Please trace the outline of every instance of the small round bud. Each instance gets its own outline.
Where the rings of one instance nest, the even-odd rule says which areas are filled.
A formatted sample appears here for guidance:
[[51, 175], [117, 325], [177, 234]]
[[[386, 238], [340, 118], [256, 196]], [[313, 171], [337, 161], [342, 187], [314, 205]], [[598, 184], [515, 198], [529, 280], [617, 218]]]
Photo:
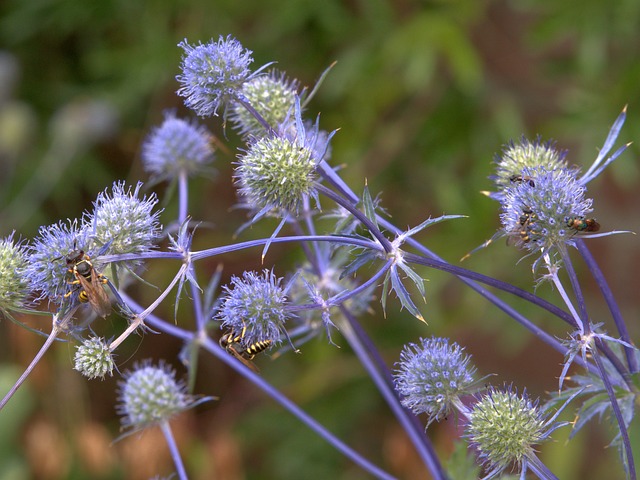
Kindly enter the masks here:
[[114, 364], [112, 354], [104, 340], [98, 337], [92, 337], [85, 340], [82, 345], [78, 346], [74, 358], [75, 365], [74, 369], [78, 371], [83, 375], [90, 379], [99, 378], [103, 379], [107, 375], [111, 376], [114, 368]]
[[470, 363], [471, 356], [463, 353], [463, 349], [456, 343], [449, 344], [448, 339], [433, 337], [428, 339], [421, 339], [421, 345], [412, 344], [405, 345], [402, 351], [398, 368], [394, 374], [396, 389], [401, 397], [401, 403], [416, 414], [426, 413], [430, 416], [429, 422], [443, 420], [460, 400], [459, 396], [472, 393], [476, 381], [474, 377], [476, 370]]
[[205, 172], [208, 164], [212, 163], [214, 156], [211, 141], [211, 135], [204, 126], [178, 118], [172, 112], [166, 112], [164, 121], [161, 126], [155, 128], [147, 138], [142, 148], [142, 159], [145, 170], [150, 173], [154, 181], [175, 179], [183, 173], [189, 176]]
[[124, 382], [120, 382], [118, 413], [123, 416], [121, 420], [123, 427], [131, 427], [136, 430], [157, 424], [168, 420], [173, 416], [197, 404], [193, 396], [187, 394], [185, 385], [175, 380], [175, 371], [170, 367], [161, 361], [157, 368], [148, 361], [136, 366], [135, 370], [126, 372]]

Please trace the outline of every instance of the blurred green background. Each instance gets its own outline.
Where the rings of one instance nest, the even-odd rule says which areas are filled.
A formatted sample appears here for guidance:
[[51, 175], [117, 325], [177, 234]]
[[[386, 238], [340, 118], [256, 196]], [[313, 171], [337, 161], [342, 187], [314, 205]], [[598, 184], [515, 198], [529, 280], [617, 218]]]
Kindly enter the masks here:
[[[308, 110], [321, 113], [321, 128], [340, 129], [334, 140], [332, 160], [355, 191], [361, 192], [366, 177], [372, 194], [381, 193], [382, 204], [401, 228], [444, 213], [470, 216], [434, 227], [417, 237], [451, 263], [493, 235], [498, 225], [497, 205], [479, 192], [490, 188], [491, 160], [505, 142], [522, 134], [556, 140], [573, 164], [588, 168], [622, 106], [629, 104], [629, 117], [617, 145], [635, 140], [640, 127], [640, 61], [640, 2], [629, 0], [608, 4], [599, 0], [319, 1], [232, 0], [146, 1], [5, 0], [0, 6], [0, 234], [32, 239], [40, 226], [79, 216], [113, 180], [146, 181], [139, 159], [141, 141], [169, 107], [187, 115], [175, 93], [182, 38], [194, 43], [232, 34], [254, 53], [256, 67], [269, 62], [310, 86], [330, 63], [338, 61]], [[116, 379], [86, 383], [72, 368], [73, 346], [58, 343], [33, 373], [21, 398], [0, 419], [0, 478], [136, 479], [169, 474], [173, 468], [160, 434], [152, 431], [111, 444], [120, 432], [114, 410]], [[202, 357], [197, 391], [221, 398], [175, 420], [176, 435], [193, 479], [360, 479], [366, 476], [252, 386], [209, 357]], [[492, 383], [511, 382], [538, 397], [556, 389], [562, 358], [456, 280], [439, 272], [423, 271], [427, 279], [426, 326], [393, 306], [384, 319], [379, 304], [361, 320], [392, 367], [403, 344], [428, 335], [449, 336], [468, 349], [482, 374], [495, 373]], [[344, 440], [399, 478], [428, 478], [410, 444], [338, 333], [339, 350], [320, 339], [304, 346], [303, 355], [258, 359], [263, 375]], [[215, 224], [198, 232], [195, 248], [226, 244], [245, 218], [240, 210], [229, 211], [236, 198], [229, 178], [238, 140], [229, 129], [226, 140], [218, 118], [205, 121], [226, 147], [218, 152], [216, 180], [194, 180], [189, 214]], [[614, 448], [605, 449], [613, 433], [606, 422], [591, 425], [566, 446], [563, 440], [541, 447], [543, 458], [561, 479], [623, 478]], [[634, 145], [589, 187], [598, 220], [605, 230], [638, 230], [639, 149]], [[640, 264], [637, 236], [623, 235], [588, 242], [621, 304], [633, 337], [638, 339], [637, 276]], [[467, 259], [465, 266], [533, 290], [530, 260], [516, 264], [522, 253], [499, 242]], [[40, 346], [43, 339], [4, 321], [0, 326], [1, 392], [6, 391]], [[175, 359], [181, 347], [170, 338], [148, 334], [125, 343], [119, 358], [123, 371], [143, 357]], [[273, 247], [264, 264], [282, 276], [302, 258], [296, 248]], [[259, 250], [224, 257], [224, 280], [247, 269], [261, 269]], [[454, 419], [428, 429], [439, 453], [448, 458], [457, 434]], [[594, 283], [584, 283], [593, 321], [611, 322]], [[559, 337], [566, 336], [564, 327], [538, 310], [512, 302]], [[175, 272], [175, 264], [149, 264], [148, 279], [163, 286]], [[266, 236], [274, 226], [268, 222], [244, 234], [243, 238]], [[104, 328], [113, 336], [125, 327], [114, 315]], [[175, 197], [164, 205], [163, 221], [175, 219]], [[215, 271], [217, 260], [199, 265], [203, 281]], [[138, 297], [150, 303], [155, 292], [139, 287]], [[555, 292], [543, 285], [537, 293], [556, 302]], [[47, 332], [47, 321], [37, 317], [30, 324]], [[163, 311], [169, 319], [174, 308], [168, 301]], [[165, 200], [165, 185], [152, 188]], [[192, 322], [186, 308], [180, 322]]]

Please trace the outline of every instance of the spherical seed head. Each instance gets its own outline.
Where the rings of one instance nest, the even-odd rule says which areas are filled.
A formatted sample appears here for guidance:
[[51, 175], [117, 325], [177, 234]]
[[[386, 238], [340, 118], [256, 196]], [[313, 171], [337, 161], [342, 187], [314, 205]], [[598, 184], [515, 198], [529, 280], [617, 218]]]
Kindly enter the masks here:
[[492, 389], [477, 402], [469, 416], [466, 434], [472, 445], [478, 450], [480, 457], [492, 471], [500, 472], [510, 466], [521, 466], [524, 460], [534, 453], [534, 447], [546, 438], [546, 417], [540, 410], [536, 401], [532, 402], [525, 390], [521, 395], [510, 387], [503, 390]]
[[244, 83], [251, 77], [249, 66], [253, 61], [252, 52], [246, 49], [235, 39], [229, 36], [225, 39], [221, 35], [216, 43], [212, 40], [206, 44], [201, 43], [195, 46], [188, 44], [186, 39], [177, 45], [185, 51], [181, 65], [182, 73], [176, 77], [181, 85], [177, 92], [180, 96], [185, 97], [185, 105], [200, 116], [207, 116], [216, 115], [219, 107], [225, 107], [240, 94]]
[[[242, 89], [243, 96], [273, 129], [284, 121], [294, 108], [295, 98], [298, 91], [298, 82], [294, 80], [288, 80], [285, 74], [272, 69], [268, 75], [255, 77], [245, 83]], [[230, 119], [240, 134], [246, 137], [251, 136], [258, 138], [265, 136], [267, 132], [264, 127], [243, 105], [235, 104]]]
[[159, 201], [154, 193], [149, 196], [138, 197], [143, 183], [138, 183], [133, 191], [130, 187], [125, 187], [125, 182], [114, 182], [110, 195], [106, 190], [100, 193], [94, 203], [94, 212], [85, 218], [85, 222], [92, 227], [94, 240], [100, 245], [108, 245], [108, 254], [143, 253], [149, 251], [154, 248], [154, 242], [160, 237], [161, 227], [158, 219], [159, 211], [152, 212]]
[[497, 164], [496, 169], [496, 175], [494, 179], [499, 191], [512, 185], [514, 176], [522, 176], [525, 169], [543, 168], [547, 170], [564, 169], [568, 167], [565, 159], [566, 151], [558, 151], [555, 147], [555, 143], [551, 141], [543, 143], [539, 136], [532, 142], [527, 139], [523, 136], [519, 143], [510, 142], [504, 146], [501, 154], [497, 154], [494, 160]]
[[182, 174], [190, 176], [206, 171], [207, 167], [214, 159], [214, 153], [211, 141], [212, 136], [205, 127], [194, 122], [178, 118], [171, 112], [165, 112], [165, 119], [161, 126], [155, 128], [147, 138], [142, 148], [142, 159], [145, 170], [150, 173], [155, 181], [175, 179]]
[[239, 188], [239, 194], [253, 209], [262, 211], [274, 209], [281, 212], [288, 212], [295, 215], [301, 206], [304, 198], [310, 196], [317, 199], [317, 194], [315, 186], [317, 178], [316, 171], [317, 162], [315, 150], [305, 142], [297, 138], [290, 138], [286, 136], [271, 135], [259, 139], [253, 142], [245, 153], [239, 157], [235, 171], [234, 178], [236, 184]]
[[175, 379], [175, 371], [170, 367], [161, 361], [157, 367], [147, 361], [136, 366], [133, 371], [126, 372], [124, 381], [120, 382], [118, 413], [123, 416], [121, 420], [123, 427], [130, 427], [136, 430], [157, 424], [168, 420], [173, 416], [195, 405], [194, 397], [187, 394], [185, 385]]
[[585, 197], [586, 188], [578, 181], [575, 170], [565, 169], [550, 170], [541, 167], [530, 169], [523, 169], [523, 174], [534, 180], [534, 187], [528, 182], [517, 182], [503, 191], [501, 221], [505, 232], [519, 239], [521, 245], [532, 251], [541, 251], [545, 253], [564, 244], [572, 245], [576, 230], [571, 228], [569, 222], [575, 218], [583, 218], [592, 211], [592, 200]]
[[401, 403], [416, 414], [427, 413], [430, 417], [429, 422], [445, 418], [461, 395], [471, 393], [476, 381], [474, 377], [476, 372], [475, 366], [470, 365], [470, 356], [463, 353], [463, 349], [456, 343], [449, 344], [448, 339], [434, 337], [427, 339], [421, 339], [421, 345], [412, 344], [405, 345], [402, 351], [398, 368], [394, 374], [396, 389], [401, 397]]
[[98, 337], [92, 337], [85, 340], [82, 345], [78, 346], [74, 358], [74, 369], [78, 371], [83, 375], [90, 379], [99, 378], [103, 379], [107, 375], [111, 376], [114, 368], [114, 364], [112, 354], [104, 340]]
[[25, 308], [27, 302], [27, 298], [30, 292], [29, 287], [29, 281], [25, 275], [26, 259], [26, 253], [22, 244], [13, 240], [13, 233], [11, 235], [0, 240], [0, 313], [6, 314], [10, 311]]
[[246, 326], [246, 334], [243, 340], [246, 345], [264, 341], [271, 341], [275, 344], [281, 343], [281, 335], [284, 331], [284, 324], [290, 316], [286, 308], [288, 304], [287, 294], [281, 285], [283, 278], [277, 278], [272, 271], [264, 270], [262, 275], [255, 272], [244, 272], [243, 277], [239, 278], [234, 275], [231, 279], [231, 286], [225, 286], [216, 318], [222, 322], [222, 329], [240, 334]]
[[54, 303], [60, 303], [70, 288], [69, 282], [74, 280], [73, 276], [69, 270], [66, 257], [75, 250], [81, 250], [93, 258], [97, 248], [90, 239], [89, 231], [86, 225], [79, 226], [77, 220], [73, 220], [66, 223], [61, 222], [40, 228], [38, 236], [28, 248], [27, 264], [24, 271], [25, 276], [28, 280], [33, 291], [39, 293], [37, 299], [47, 298]]

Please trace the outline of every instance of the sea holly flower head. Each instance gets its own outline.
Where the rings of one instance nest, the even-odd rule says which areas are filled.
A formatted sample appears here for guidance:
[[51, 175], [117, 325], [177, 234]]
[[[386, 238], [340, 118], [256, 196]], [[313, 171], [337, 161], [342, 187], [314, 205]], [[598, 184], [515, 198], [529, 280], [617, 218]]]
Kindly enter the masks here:
[[111, 376], [115, 366], [112, 354], [108, 346], [102, 338], [96, 337], [92, 337], [83, 341], [82, 345], [78, 346], [74, 358], [74, 369], [78, 371], [83, 375], [90, 379], [99, 378], [103, 379], [107, 375]]
[[[268, 74], [255, 77], [243, 84], [242, 93], [245, 99], [268, 124], [275, 128], [285, 120], [293, 109], [295, 104], [295, 98], [299, 89], [297, 80], [288, 80], [285, 74], [272, 69]], [[264, 136], [268, 133], [262, 123], [242, 105], [235, 103], [229, 119], [242, 136], [259, 138]]]
[[522, 473], [522, 479], [530, 463], [536, 462], [535, 449], [537, 445], [548, 439], [552, 432], [567, 423], [555, 423], [558, 412], [550, 419], [546, 413], [539, 405], [537, 400], [532, 400], [525, 390], [520, 395], [512, 386], [501, 389], [492, 388], [478, 400], [468, 417], [468, 424], [466, 428], [466, 437], [477, 451], [480, 459], [490, 472], [483, 478], [494, 478], [510, 467]]
[[143, 253], [152, 250], [161, 232], [161, 226], [158, 218], [160, 211], [153, 212], [158, 202], [156, 195], [144, 196], [140, 198], [139, 194], [143, 184], [139, 182], [133, 190], [130, 186], [126, 187], [124, 182], [114, 182], [110, 193], [106, 190], [100, 193], [94, 203], [94, 209], [92, 213], [86, 216], [85, 221], [90, 226], [94, 240], [100, 245], [107, 246], [109, 254]]
[[260, 342], [270, 341], [274, 344], [281, 343], [283, 334], [286, 337], [285, 323], [292, 316], [287, 308], [289, 304], [287, 293], [287, 289], [282, 286], [282, 278], [277, 278], [273, 271], [265, 270], [261, 274], [249, 271], [244, 273], [241, 279], [235, 276], [231, 277], [231, 284], [223, 287], [224, 293], [221, 297], [216, 319], [221, 321], [221, 328], [239, 335], [244, 333], [243, 342], [248, 345]]
[[30, 284], [32, 290], [38, 293], [37, 300], [46, 298], [51, 302], [59, 304], [71, 288], [69, 284], [72, 280], [67, 263], [67, 256], [75, 250], [81, 250], [92, 259], [98, 253], [99, 249], [92, 240], [86, 225], [80, 226], [77, 220], [70, 220], [66, 223], [62, 222], [40, 228], [38, 236], [28, 248], [27, 263], [24, 273]]
[[492, 177], [499, 191], [487, 193], [490, 197], [499, 200], [504, 189], [523, 182], [535, 184], [535, 181], [524, 173], [525, 169], [543, 168], [549, 170], [564, 169], [568, 167], [565, 157], [567, 152], [557, 150], [553, 141], [543, 142], [539, 136], [533, 142], [522, 136], [518, 144], [512, 141], [504, 146], [501, 153], [496, 155], [494, 159], [496, 166], [496, 174]]
[[239, 156], [234, 176], [240, 195], [253, 209], [258, 210], [257, 217], [273, 210], [283, 213], [297, 214], [305, 198], [312, 198], [318, 203], [316, 167], [323, 158], [333, 133], [325, 137], [320, 136], [317, 123], [309, 130], [302, 122], [299, 100], [296, 100], [294, 121], [287, 119], [278, 127], [278, 131], [253, 141], [245, 152]]
[[212, 136], [206, 128], [196, 122], [177, 118], [173, 112], [165, 112], [164, 122], [160, 126], [155, 128], [147, 138], [142, 148], [142, 158], [144, 169], [152, 175], [152, 180], [157, 181], [176, 179], [181, 175], [191, 176], [206, 172], [208, 165], [214, 160], [214, 150], [211, 142]]
[[122, 416], [121, 421], [124, 428], [131, 428], [135, 431], [167, 421], [174, 416], [200, 403], [206, 399], [199, 399], [187, 393], [186, 384], [175, 379], [175, 371], [165, 363], [161, 361], [158, 366], [153, 366], [149, 360], [135, 366], [134, 370], [125, 373], [124, 380], [120, 382], [119, 399], [121, 403], [117, 407], [118, 414]]
[[476, 368], [470, 363], [471, 357], [463, 353], [463, 349], [456, 343], [451, 343], [445, 338], [432, 337], [428, 339], [420, 338], [420, 345], [412, 343], [404, 346], [394, 376], [396, 389], [400, 395], [402, 404], [416, 414], [427, 413], [429, 417], [429, 423], [445, 419], [454, 408], [461, 405], [460, 396], [473, 393], [475, 386], [479, 380], [475, 380]]
[[198, 115], [203, 117], [215, 115], [220, 107], [225, 108], [240, 97], [244, 83], [259, 73], [261, 69], [252, 73], [249, 67], [253, 60], [251, 51], [243, 47], [241, 43], [229, 35], [224, 39], [221, 35], [216, 43], [213, 39], [205, 44], [191, 45], [185, 40], [177, 45], [184, 50], [185, 54], [182, 59], [181, 67], [182, 73], [176, 77], [181, 86], [177, 91], [178, 95], [185, 97], [185, 105]]
[[12, 310], [20, 310], [26, 307], [27, 299], [30, 292], [29, 287], [29, 282], [24, 273], [27, 263], [26, 259], [27, 257], [24, 246], [19, 242], [15, 242], [12, 234], [7, 237], [0, 240], [0, 313], [5, 315]]
[[522, 175], [533, 180], [517, 182], [503, 191], [501, 221], [504, 233], [515, 238], [519, 244], [532, 252], [538, 251], [545, 254], [564, 245], [574, 245], [574, 236], [579, 232], [595, 231], [597, 223], [588, 217], [592, 210], [592, 200], [585, 197], [586, 189], [577, 179], [575, 170], [565, 169], [548, 170], [542, 167], [532, 169], [526, 168], [522, 170]]

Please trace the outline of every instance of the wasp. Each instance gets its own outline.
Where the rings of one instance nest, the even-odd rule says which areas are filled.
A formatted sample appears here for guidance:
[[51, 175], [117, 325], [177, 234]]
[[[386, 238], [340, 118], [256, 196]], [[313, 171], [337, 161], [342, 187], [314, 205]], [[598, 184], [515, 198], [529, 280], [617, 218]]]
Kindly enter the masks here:
[[246, 326], [244, 326], [239, 334], [233, 330], [221, 336], [219, 343], [222, 348], [239, 360], [253, 371], [257, 373], [259, 372], [258, 368], [251, 361], [255, 356], [269, 348], [272, 344], [272, 340], [265, 340], [256, 342], [247, 346], [244, 341], [244, 339], [246, 332]]
[[78, 287], [65, 294], [65, 299], [79, 289], [78, 300], [82, 303], [89, 303], [96, 314], [102, 317], [106, 317], [110, 312], [111, 307], [109, 298], [103, 287], [108, 281], [106, 277], [96, 271], [87, 254], [81, 249], [77, 249], [74, 244], [74, 250], [69, 253], [66, 257], [66, 262], [69, 272], [74, 276], [75, 280], [69, 283]]
[[533, 230], [533, 225], [535, 224], [536, 216], [534, 212], [528, 207], [524, 207], [518, 221], [518, 225], [513, 228], [510, 235], [507, 239], [507, 245], [512, 245], [517, 242], [518, 237], [524, 243], [528, 243], [531, 239], [530, 234], [535, 233]]
[[573, 217], [567, 222], [567, 226], [579, 232], [596, 232], [600, 230], [600, 225], [595, 219], [591, 218]]
[[510, 178], [511, 183], [524, 183], [524, 182], [528, 183], [530, 187], [535, 187], [535, 182], [532, 178], [528, 176], [518, 175], [512, 175]]

